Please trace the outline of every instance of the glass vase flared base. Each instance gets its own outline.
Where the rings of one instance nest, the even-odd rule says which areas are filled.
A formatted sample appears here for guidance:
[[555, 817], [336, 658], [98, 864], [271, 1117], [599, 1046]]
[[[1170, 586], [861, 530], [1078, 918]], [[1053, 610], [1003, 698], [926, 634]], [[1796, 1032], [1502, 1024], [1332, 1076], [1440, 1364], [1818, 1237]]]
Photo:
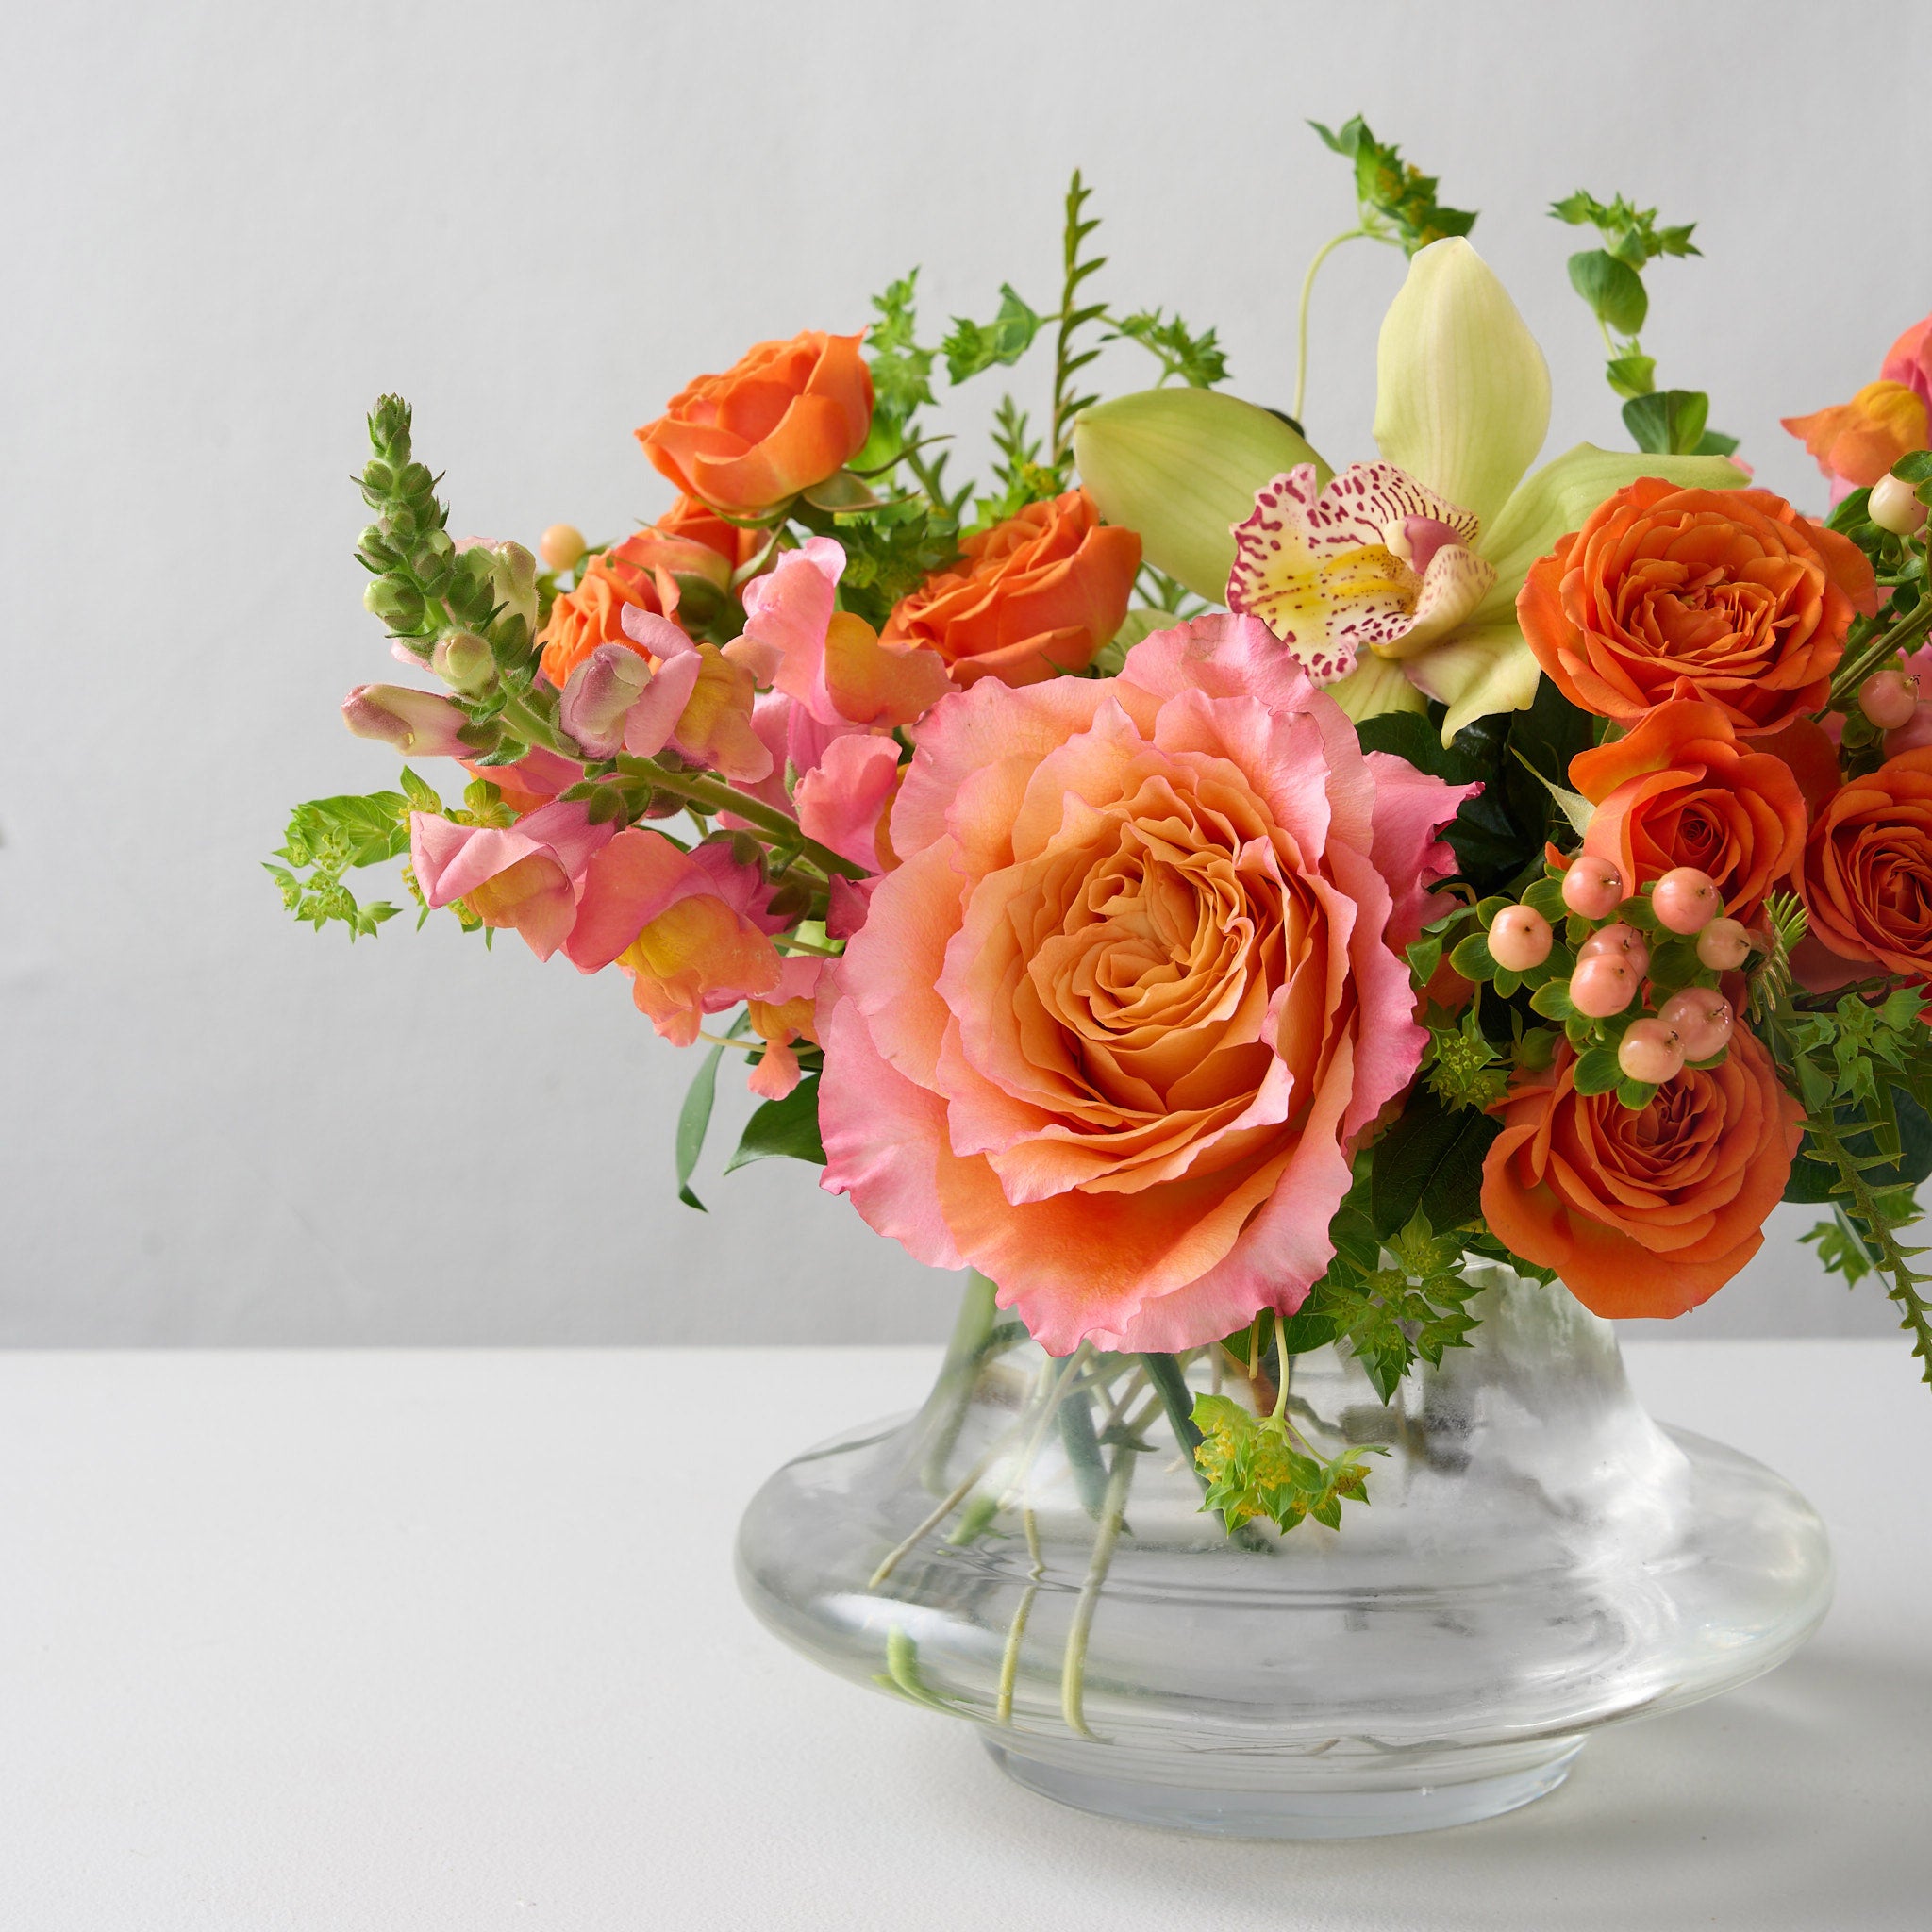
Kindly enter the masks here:
[[1267, 1785], [1227, 1787], [1197, 1782], [1198, 1771], [1184, 1761], [1172, 1767], [1170, 1781], [1160, 1781], [1152, 1766], [1137, 1766], [1133, 1776], [1110, 1776], [1093, 1767], [1091, 1754], [1061, 1757], [1049, 1742], [984, 1731], [981, 1740], [993, 1761], [1022, 1787], [1067, 1806], [1125, 1822], [1204, 1836], [1243, 1840], [1307, 1840], [1391, 1836], [1473, 1823], [1520, 1808], [1559, 1787], [1586, 1741], [1575, 1737], [1485, 1751], [1394, 1754], [1375, 1771], [1364, 1770], [1340, 1780], [1316, 1774], [1306, 1784], [1284, 1785], [1278, 1764]]
[[[837, 1674], [977, 1724], [998, 1762], [1023, 1786], [1087, 1810], [1209, 1836], [1266, 1838], [1367, 1836], [1457, 1824], [1524, 1805], [1560, 1783], [1585, 1735], [1601, 1725], [1680, 1707], [1741, 1684], [1784, 1660], [1819, 1624], [1829, 1603], [1833, 1570], [1822, 1523], [1775, 1473], [1723, 1445], [1655, 1424], [1630, 1391], [1613, 1331], [1562, 1290], [1472, 1260], [1482, 1278], [1471, 1347], [1450, 1350], [1381, 1402], [1359, 1362], [1330, 1346], [1291, 1358], [1289, 1390], [1208, 1348], [1184, 1356], [1044, 1355], [975, 1288], [933, 1392], [920, 1412], [824, 1444], [774, 1474], [747, 1508], [739, 1541], [740, 1584], [753, 1610], [782, 1639]], [[1276, 1401], [1315, 1454], [1361, 1449], [1369, 1470], [1367, 1506], [1350, 1505], [1338, 1529], [1307, 1519], [1284, 1533], [1259, 1518], [1229, 1531], [1205, 1502], [1188, 1431], [1192, 1400], [1207, 1391], [1264, 1413]]]

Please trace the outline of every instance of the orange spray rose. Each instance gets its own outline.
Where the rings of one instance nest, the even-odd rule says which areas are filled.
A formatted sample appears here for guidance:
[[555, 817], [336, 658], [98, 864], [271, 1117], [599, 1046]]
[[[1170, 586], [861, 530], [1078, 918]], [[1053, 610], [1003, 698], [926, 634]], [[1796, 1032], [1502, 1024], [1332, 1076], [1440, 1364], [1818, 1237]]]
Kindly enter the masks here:
[[729, 514], [751, 515], [767, 509], [837, 472], [863, 445], [870, 428], [874, 399], [871, 375], [859, 352], [860, 335], [840, 336], [808, 330], [784, 342], [759, 342], [724, 374], [698, 377], [670, 401], [663, 415], [635, 432], [656, 468], [688, 495]]
[[1741, 1026], [1733, 1034], [1725, 1060], [1714, 1069], [1686, 1069], [1659, 1087], [1642, 1109], [1625, 1109], [1613, 1092], [1578, 1097], [1574, 1087], [1574, 1052], [1565, 1043], [1548, 1070], [1521, 1079], [1497, 1108], [1505, 1126], [1486, 1156], [1481, 1201], [1487, 1224], [1507, 1246], [1534, 1263], [1554, 1269], [1578, 1300], [1602, 1317], [1674, 1317], [1705, 1301], [1742, 1268], [1762, 1244], [1762, 1223], [1782, 1196], [1802, 1135], [1803, 1108], [1781, 1086], [1767, 1051]]
[[1076, 489], [1050, 501], [1031, 504], [1011, 518], [965, 541], [961, 564], [931, 578], [894, 607], [882, 636], [885, 642], [929, 646], [944, 658], [954, 682], [963, 688], [988, 675], [1016, 687], [1083, 669], [1121, 625], [1141, 561], [1141, 540], [1132, 530], [1100, 525], [1097, 508], [1084, 491]]
[[1853, 615], [1877, 608], [1873, 570], [1857, 547], [1765, 490], [1684, 490], [1658, 478], [1643, 478], [1614, 493], [1530, 570], [1517, 607], [1523, 631], [1537, 659], [1566, 698], [1582, 708], [1629, 724], [1671, 696], [1693, 696], [1716, 704], [1741, 737], [1771, 733], [1823, 707]]
[[1569, 766], [1572, 785], [1597, 807], [1584, 840], [1583, 852], [1616, 864], [1632, 891], [1682, 865], [1708, 874], [1723, 894], [1726, 911], [1741, 918], [1755, 913], [1768, 890], [1793, 870], [1803, 850], [1808, 819], [1799, 782], [1784, 759], [1740, 746], [1723, 708], [1705, 701], [1674, 698], [1647, 713], [1626, 736], [1575, 756]]
[[1866, 962], [1916, 981], [1932, 981], [1932, 748], [1903, 752], [1871, 774], [1847, 781], [1819, 814], [1804, 857], [1799, 883], [1813, 938], [1843, 960]]

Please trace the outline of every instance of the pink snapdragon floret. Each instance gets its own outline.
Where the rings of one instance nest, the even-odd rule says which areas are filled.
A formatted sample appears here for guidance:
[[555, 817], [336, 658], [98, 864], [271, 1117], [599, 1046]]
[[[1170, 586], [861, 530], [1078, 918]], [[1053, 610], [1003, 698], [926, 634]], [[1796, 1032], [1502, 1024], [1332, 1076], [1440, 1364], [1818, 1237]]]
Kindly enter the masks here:
[[591, 758], [608, 758], [623, 751], [633, 757], [653, 757], [669, 743], [700, 676], [701, 658], [686, 640], [686, 649], [663, 658], [655, 669], [636, 652], [617, 642], [599, 645], [570, 674], [559, 701], [558, 718], [562, 727]]
[[886, 728], [911, 724], [954, 689], [942, 657], [921, 646], [884, 642], [868, 623], [836, 607], [836, 588], [845, 563], [843, 549], [830, 538], [814, 538], [781, 557], [774, 569], [744, 586], [745, 629], [725, 650], [726, 657], [745, 667], [760, 686], [770, 686], [792, 700], [824, 727], [836, 729], [855, 724]]
[[475, 749], [460, 737], [469, 721], [466, 713], [441, 694], [409, 688], [377, 684], [355, 687], [341, 706], [344, 722], [354, 735], [390, 743], [405, 756], [462, 758]]
[[856, 735], [832, 741], [818, 765], [800, 778], [793, 797], [799, 823], [806, 835], [871, 872], [882, 869], [878, 844], [879, 822], [898, 782], [899, 748], [891, 737]]
[[591, 824], [585, 801], [557, 801], [529, 813], [509, 827], [463, 826], [439, 815], [418, 812], [411, 815], [411, 868], [427, 905], [438, 908], [460, 898], [487, 926], [515, 928], [540, 958], [547, 959], [565, 942], [575, 922], [577, 903], [591, 858], [615, 835], [612, 824]]

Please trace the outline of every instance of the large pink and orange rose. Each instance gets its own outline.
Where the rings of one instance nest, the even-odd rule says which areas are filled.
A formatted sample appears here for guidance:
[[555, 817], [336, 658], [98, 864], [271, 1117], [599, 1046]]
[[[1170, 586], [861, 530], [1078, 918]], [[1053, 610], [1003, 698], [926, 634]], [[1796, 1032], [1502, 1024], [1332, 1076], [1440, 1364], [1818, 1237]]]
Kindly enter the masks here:
[[1235, 1330], [1265, 1307], [1291, 1312], [1330, 1260], [1329, 1222], [1349, 1184], [1352, 1146], [1413, 1076], [1424, 1042], [1401, 947], [1419, 928], [1450, 855], [1435, 835], [1465, 793], [1385, 755], [1364, 755], [1341, 708], [1315, 690], [1257, 621], [1218, 616], [1146, 639], [1113, 680], [1056, 679], [1017, 689], [987, 677], [928, 715], [890, 819], [899, 866], [877, 884], [863, 925], [820, 991], [824, 1184], [926, 1263], [983, 1270], [1046, 1348], [1180, 1349]]

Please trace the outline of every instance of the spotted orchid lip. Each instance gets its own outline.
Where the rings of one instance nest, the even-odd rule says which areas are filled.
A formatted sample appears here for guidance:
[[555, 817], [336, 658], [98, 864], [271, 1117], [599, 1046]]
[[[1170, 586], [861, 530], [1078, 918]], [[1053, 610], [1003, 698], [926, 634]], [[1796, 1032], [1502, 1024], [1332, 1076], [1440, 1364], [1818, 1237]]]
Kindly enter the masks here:
[[1391, 463], [1354, 464], [1318, 491], [1314, 467], [1307, 464], [1277, 476], [1257, 494], [1253, 513], [1234, 529], [1238, 557], [1227, 586], [1230, 608], [1260, 619], [1320, 685], [1331, 684], [1351, 674], [1364, 654], [1404, 658], [1441, 639], [1465, 620], [1497, 580], [1494, 570], [1473, 553], [1479, 526], [1475, 516], [1441, 498]]

